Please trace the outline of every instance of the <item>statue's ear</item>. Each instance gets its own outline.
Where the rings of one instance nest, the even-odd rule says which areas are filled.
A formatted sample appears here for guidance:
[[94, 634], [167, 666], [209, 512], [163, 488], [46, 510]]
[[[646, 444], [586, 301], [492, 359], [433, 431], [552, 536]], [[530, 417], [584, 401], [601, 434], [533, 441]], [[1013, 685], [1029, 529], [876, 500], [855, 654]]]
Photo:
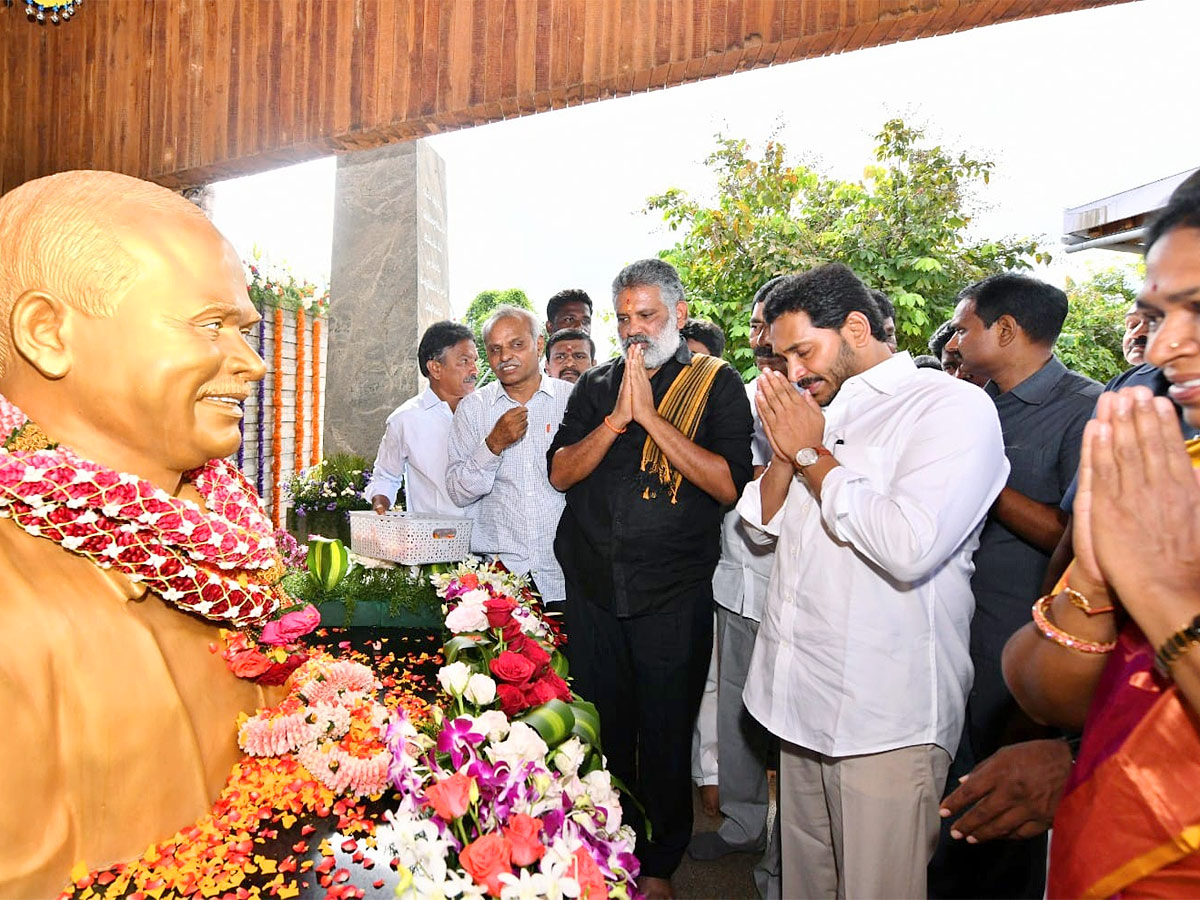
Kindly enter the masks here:
[[66, 375], [71, 367], [72, 357], [67, 345], [66, 334], [75, 310], [53, 295], [39, 290], [30, 290], [20, 295], [15, 302], [10, 315], [10, 320], [13, 349], [44, 377], [56, 380]]

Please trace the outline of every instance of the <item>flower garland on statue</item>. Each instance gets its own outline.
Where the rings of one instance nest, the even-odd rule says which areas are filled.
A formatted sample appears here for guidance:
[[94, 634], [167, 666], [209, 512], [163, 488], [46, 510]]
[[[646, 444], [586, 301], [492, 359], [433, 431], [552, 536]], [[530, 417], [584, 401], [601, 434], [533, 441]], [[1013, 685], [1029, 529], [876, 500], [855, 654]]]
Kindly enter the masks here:
[[204, 499], [207, 513], [190, 500], [176, 498], [145, 480], [100, 466], [49, 440], [15, 405], [0, 395], [0, 434], [6, 437], [0, 453], [0, 516], [11, 518], [29, 534], [46, 538], [106, 569], [112, 569], [145, 586], [178, 608], [239, 627], [260, 626], [275, 616], [284, 598], [277, 582], [284, 572], [274, 543], [272, 527], [243, 475], [225, 460], [213, 460], [186, 475]]

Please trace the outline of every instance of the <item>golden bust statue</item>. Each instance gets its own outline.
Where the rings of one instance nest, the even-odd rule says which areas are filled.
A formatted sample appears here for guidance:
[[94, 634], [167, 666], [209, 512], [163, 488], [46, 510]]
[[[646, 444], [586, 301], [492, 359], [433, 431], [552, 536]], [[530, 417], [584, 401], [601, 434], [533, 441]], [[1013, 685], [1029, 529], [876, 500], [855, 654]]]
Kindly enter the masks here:
[[[142, 550], [125, 546], [137, 523], [105, 535], [81, 530], [116, 520], [112, 500], [92, 511], [87, 495], [54, 509], [37, 492], [38, 465], [13, 465], [22, 446], [0, 433], [13, 452], [0, 456], [0, 539], [0, 775], [0, 896], [54, 895], [78, 860], [93, 868], [139, 855], [151, 842], [168, 837], [207, 811], [237, 758], [236, 717], [264, 704], [263, 688], [232, 673], [219, 653], [219, 624], [162, 599], [175, 591], [149, 590], [146, 580], [85, 551], [103, 544], [113, 560]], [[28, 182], [0, 198], [0, 396], [42, 430], [52, 447], [67, 448], [84, 482], [98, 472], [120, 473], [119, 490], [148, 492], [147, 510], [190, 499], [205, 514], [203, 494], [186, 474], [236, 451], [247, 385], [264, 377], [264, 364], [245, 339], [257, 319], [237, 254], [196, 207], [164, 188], [111, 172], [69, 172]], [[78, 534], [54, 523], [80, 523]]]

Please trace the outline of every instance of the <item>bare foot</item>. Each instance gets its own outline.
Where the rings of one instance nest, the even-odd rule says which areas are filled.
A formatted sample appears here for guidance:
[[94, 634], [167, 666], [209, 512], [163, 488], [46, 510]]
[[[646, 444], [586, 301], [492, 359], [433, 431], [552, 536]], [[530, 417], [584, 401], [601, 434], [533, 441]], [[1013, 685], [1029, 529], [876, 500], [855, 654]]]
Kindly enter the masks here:
[[719, 790], [717, 785], [702, 785], [699, 787], [701, 806], [706, 815], [714, 818], [720, 814]]
[[649, 876], [643, 876], [638, 879], [638, 890], [649, 900], [675, 900], [670, 880], [668, 879]]

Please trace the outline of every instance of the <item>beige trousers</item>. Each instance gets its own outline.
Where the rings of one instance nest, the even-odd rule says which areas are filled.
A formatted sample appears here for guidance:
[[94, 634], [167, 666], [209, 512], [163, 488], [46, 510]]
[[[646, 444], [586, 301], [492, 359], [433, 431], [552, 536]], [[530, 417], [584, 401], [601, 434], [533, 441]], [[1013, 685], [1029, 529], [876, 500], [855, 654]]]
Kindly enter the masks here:
[[927, 864], [936, 847], [940, 822], [937, 809], [952, 757], [937, 745], [918, 745], [875, 754], [840, 758], [828, 757], [784, 741], [781, 745], [780, 780], [780, 806], [783, 898], [925, 898]]

